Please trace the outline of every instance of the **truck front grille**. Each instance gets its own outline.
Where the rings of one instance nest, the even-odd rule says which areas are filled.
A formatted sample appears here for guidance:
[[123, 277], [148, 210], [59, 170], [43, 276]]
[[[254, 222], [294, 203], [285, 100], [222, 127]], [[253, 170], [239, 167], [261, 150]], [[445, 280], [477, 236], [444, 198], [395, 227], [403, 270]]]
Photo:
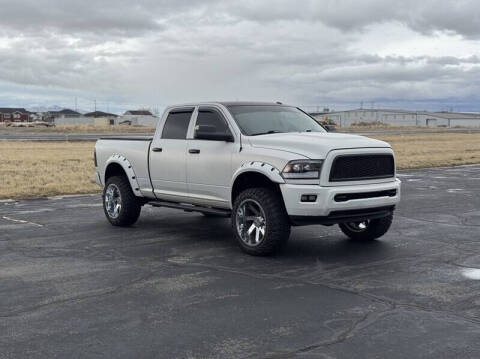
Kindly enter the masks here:
[[330, 182], [351, 181], [355, 181], [386, 178], [393, 177], [395, 172], [394, 160], [392, 154], [366, 154], [364, 155], [340, 155], [335, 158], [332, 164], [329, 178]]

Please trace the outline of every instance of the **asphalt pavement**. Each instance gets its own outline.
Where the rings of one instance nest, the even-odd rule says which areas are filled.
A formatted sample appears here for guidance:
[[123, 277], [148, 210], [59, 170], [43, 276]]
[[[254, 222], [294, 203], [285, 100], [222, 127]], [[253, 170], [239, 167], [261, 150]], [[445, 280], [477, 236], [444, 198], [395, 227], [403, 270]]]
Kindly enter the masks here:
[[269, 358], [480, 358], [480, 165], [401, 172], [403, 196], [390, 231], [380, 240], [369, 243], [357, 243], [347, 240], [337, 227], [308, 226], [294, 228], [289, 243], [283, 252], [273, 257], [259, 258], [242, 254], [233, 241], [228, 219], [214, 219], [170, 209], [145, 207], [138, 223], [130, 228], [115, 228], [104, 219], [99, 195], [0, 203], [0, 358]]

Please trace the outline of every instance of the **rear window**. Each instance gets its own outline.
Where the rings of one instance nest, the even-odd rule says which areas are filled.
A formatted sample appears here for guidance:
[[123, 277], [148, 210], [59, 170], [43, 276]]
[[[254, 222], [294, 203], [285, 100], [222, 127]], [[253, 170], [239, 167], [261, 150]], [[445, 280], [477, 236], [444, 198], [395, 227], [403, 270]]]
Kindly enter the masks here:
[[186, 111], [176, 111], [170, 112], [166, 120], [162, 133], [162, 139], [186, 139], [187, 132], [190, 120], [193, 110], [194, 109]]

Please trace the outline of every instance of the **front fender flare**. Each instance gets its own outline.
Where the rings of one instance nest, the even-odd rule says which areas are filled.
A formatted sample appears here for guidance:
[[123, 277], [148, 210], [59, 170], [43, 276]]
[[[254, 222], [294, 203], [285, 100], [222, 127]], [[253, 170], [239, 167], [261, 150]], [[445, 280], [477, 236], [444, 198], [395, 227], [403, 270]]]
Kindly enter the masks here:
[[285, 183], [280, 171], [275, 167], [267, 163], [259, 161], [249, 161], [251, 162], [246, 162], [241, 165], [236, 171], [233, 176], [231, 187], [232, 188], [237, 178], [242, 174], [248, 172], [256, 172], [264, 175], [268, 178], [275, 183]]
[[[133, 193], [138, 197], [144, 197], [140, 190], [140, 187], [138, 183], [137, 178], [132, 165], [125, 156], [118, 154], [114, 154], [110, 156], [106, 162], [105, 171], [106, 173], [106, 170], [110, 164], [115, 163], [120, 165], [123, 169], [128, 179], [132, 189]], [[105, 172], [103, 177], [103, 181], [105, 184]]]

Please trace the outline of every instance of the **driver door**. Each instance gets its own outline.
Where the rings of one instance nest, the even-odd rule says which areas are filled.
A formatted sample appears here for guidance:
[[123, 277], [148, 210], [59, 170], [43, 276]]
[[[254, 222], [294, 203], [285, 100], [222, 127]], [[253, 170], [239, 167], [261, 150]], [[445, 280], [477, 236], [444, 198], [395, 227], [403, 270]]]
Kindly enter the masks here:
[[187, 140], [187, 182], [189, 194], [192, 201], [199, 204], [215, 206], [228, 208], [230, 200], [230, 191], [232, 172], [232, 154], [239, 151], [239, 144], [235, 142], [227, 142], [224, 140], [212, 140], [196, 139], [196, 131], [201, 127], [217, 133], [233, 133], [227, 121], [218, 109], [211, 107], [200, 107], [195, 122], [193, 137]]

